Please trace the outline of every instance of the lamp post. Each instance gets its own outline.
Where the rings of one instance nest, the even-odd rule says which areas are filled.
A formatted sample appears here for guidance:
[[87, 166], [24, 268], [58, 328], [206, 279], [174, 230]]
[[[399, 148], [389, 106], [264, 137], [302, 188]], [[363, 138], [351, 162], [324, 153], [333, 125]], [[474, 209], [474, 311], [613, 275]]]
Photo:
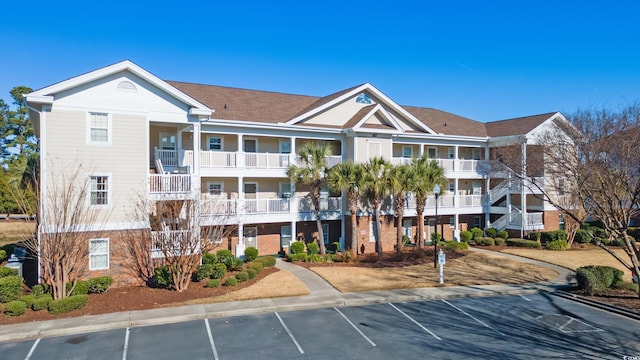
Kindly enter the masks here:
[[438, 221], [438, 199], [440, 191], [440, 188], [438, 184], [436, 184], [433, 189], [433, 190], [435, 197], [435, 214], [436, 220], [435, 229], [435, 236], [433, 240], [434, 246], [434, 268], [438, 267], [437, 266], [437, 242], [438, 242], [437, 238], [438, 232], [437, 233]]

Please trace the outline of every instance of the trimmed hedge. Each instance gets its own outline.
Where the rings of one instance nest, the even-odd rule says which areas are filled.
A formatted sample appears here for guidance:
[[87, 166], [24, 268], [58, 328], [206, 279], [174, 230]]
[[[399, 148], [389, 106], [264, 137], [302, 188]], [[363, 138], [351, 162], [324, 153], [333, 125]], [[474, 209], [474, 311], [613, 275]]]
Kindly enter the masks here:
[[243, 282], [248, 280], [249, 278], [249, 276], [247, 272], [245, 271], [239, 271], [235, 276], [235, 277], [238, 281], [239, 282]]
[[14, 269], [3, 266], [4, 267], [0, 267], [0, 278], [11, 276], [18, 276], [19, 274], [18, 270], [16, 269]]
[[558, 251], [563, 251], [568, 249], [569, 247], [567, 241], [563, 240], [556, 240], [554, 241], [548, 242], [545, 247], [545, 249], [549, 250]]
[[501, 237], [497, 237], [493, 239], [495, 244], [496, 245], [500, 246], [505, 244], [506, 238]]
[[475, 227], [470, 230], [473, 236], [473, 239], [476, 239], [484, 236], [484, 234], [483, 230], [477, 227]]
[[33, 301], [33, 303], [31, 307], [34, 311], [40, 311], [38, 310], [48, 309], [50, 302], [54, 300], [50, 294], [44, 294], [42, 295], [36, 296]]
[[226, 279], [224, 285], [227, 286], [236, 286], [238, 284], [238, 280], [234, 277], [230, 277]]
[[603, 266], [591, 265], [589, 266], [581, 267], [576, 270], [576, 278], [579, 288], [583, 290], [590, 295], [606, 291], [609, 288], [615, 283], [622, 282], [624, 273], [620, 270], [616, 268], [608, 266]]
[[290, 246], [290, 250], [292, 254], [299, 254], [304, 252], [305, 246], [304, 242], [300, 241], [294, 241]]
[[71, 293], [68, 293], [71, 291], [73, 284], [72, 282], [66, 284], [66, 291], [69, 296], [88, 294], [89, 288], [89, 282], [85, 280], [76, 280], [76, 282], [75, 287]]
[[541, 244], [534, 240], [528, 240], [517, 238], [510, 238], [506, 240], [506, 244], [509, 246], [528, 248], [533, 248], [537, 249], [541, 248]]
[[560, 240], [567, 240], [567, 238], [566, 234], [564, 230], [558, 230], [554, 231], [547, 231], [539, 233], [541, 234], [540, 240], [544, 243]]
[[489, 237], [481, 237], [475, 239], [476, 244], [482, 246], [494, 246], [495, 244], [495, 242], [493, 238]]
[[500, 230], [502, 231], [498, 231], [497, 234], [494, 238], [503, 238], [501, 239], [506, 240], [509, 236], [508, 232], [505, 230]]
[[156, 281], [158, 285], [166, 287], [170, 287], [173, 283], [173, 278], [169, 270], [168, 266], [160, 266], [162, 267], [155, 268], [154, 271]]
[[584, 229], [578, 229], [575, 234], [574, 239], [577, 243], [590, 243], [591, 241], [591, 237], [588, 231]]
[[[202, 281], [202, 280], [210, 278], [213, 273], [214, 269], [214, 264], [208, 263], [203, 263], [203, 264], [199, 266], [196, 272], [195, 277], [196, 281]], [[226, 265], [225, 268], [226, 270]]]
[[276, 258], [272, 256], [266, 256], [259, 258], [255, 261], [260, 261], [264, 266], [265, 267], [272, 267], [276, 265]]
[[22, 288], [22, 277], [15, 275], [17, 276], [8, 276], [0, 278], [0, 303], [6, 303], [11, 301], [18, 300], [20, 296]]
[[229, 257], [233, 257], [233, 255], [231, 251], [227, 249], [221, 249], [216, 252], [217, 260], [217, 261], [222, 263], [225, 259]]
[[26, 308], [27, 306], [24, 302], [15, 300], [16, 301], [11, 301], [6, 304], [4, 312], [6, 314], [9, 316], [18, 316], [22, 315], [26, 312]]
[[2, 249], [0, 249], [0, 263], [4, 261], [4, 260], [8, 258], [6, 250]]
[[623, 281], [619, 281], [614, 283], [611, 287], [617, 289], [627, 290], [636, 293], [638, 293], [639, 289], [639, 285], [635, 283], [631, 282]]
[[247, 268], [246, 271], [247, 274], [249, 279], [254, 279], [256, 277], [257, 273], [257, 271], [253, 268]]
[[264, 266], [264, 265], [262, 262], [258, 261], [254, 261], [248, 265], [248, 267], [253, 269], [258, 273], [259, 273], [263, 270]]
[[113, 280], [111, 276], [102, 276], [98, 277], [88, 279], [89, 286], [88, 293], [93, 294], [98, 294], [107, 292], [107, 291], [112, 284]]
[[36, 284], [38, 285], [34, 285], [31, 290], [33, 295], [38, 296], [45, 294], [45, 287], [41, 284]]
[[307, 250], [307, 254], [310, 255], [314, 255], [319, 253], [319, 247], [318, 243], [314, 242], [311, 242], [306, 244]]
[[205, 286], [205, 287], [210, 288], [216, 288], [220, 286], [221, 284], [221, 283], [220, 279], [212, 279], [208, 280]]
[[51, 314], [57, 314], [66, 313], [84, 307], [88, 302], [88, 295], [84, 294], [76, 295], [65, 298], [58, 299], [52, 300], [49, 304], [48, 309]]
[[210, 277], [213, 279], [221, 279], [225, 276], [227, 272], [227, 268], [225, 264], [219, 263], [213, 265], [213, 269], [211, 275], [210, 273]]
[[487, 237], [494, 238], [497, 236], [498, 232], [498, 230], [490, 227], [485, 229], [485, 233]]
[[469, 243], [473, 237], [473, 233], [471, 231], [467, 230], [464, 230], [460, 232], [460, 239], [462, 242]]
[[254, 247], [247, 247], [245, 250], [245, 251], [244, 255], [247, 262], [250, 262], [254, 260], [258, 257], [258, 249]]
[[528, 236], [530, 240], [537, 241], [535, 242], [540, 241], [541, 237], [541, 233], [539, 232], [530, 232]]
[[24, 295], [20, 297], [19, 301], [24, 302], [28, 308], [31, 308], [33, 304], [35, 297], [35, 295], [31, 294], [27, 295]]
[[217, 254], [206, 252], [208, 253], [203, 254], [202, 263], [205, 264], [214, 264], [218, 262], [218, 257], [215, 255]]
[[291, 254], [287, 254], [287, 261], [291, 262], [300, 261], [307, 261], [309, 257], [309, 255], [305, 253], [293, 253]]
[[464, 252], [469, 251], [469, 244], [465, 242], [447, 242], [445, 245], [445, 249], [449, 251], [458, 252]]

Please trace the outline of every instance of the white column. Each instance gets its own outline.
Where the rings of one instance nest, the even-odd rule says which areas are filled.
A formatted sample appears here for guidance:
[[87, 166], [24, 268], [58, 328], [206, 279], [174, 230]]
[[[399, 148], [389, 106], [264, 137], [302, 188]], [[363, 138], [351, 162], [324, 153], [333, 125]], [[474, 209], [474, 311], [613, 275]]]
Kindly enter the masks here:
[[200, 174], [200, 161], [201, 139], [201, 125], [198, 123], [193, 125], [193, 163], [191, 171], [193, 174], [198, 175]]
[[237, 147], [238, 145], [236, 163], [236, 167], [240, 168], [244, 168], [245, 166], [245, 159], [243, 147], [243, 136], [242, 134], [238, 134], [238, 142]]
[[524, 238], [524, 231], [527, 226], [527, 213], [526, 192], [526, 188], [524, 185], [524, 181], [527, 181], [527, 167], [526, 150], [527, 146], [526, 141], [522, 145], [521, 149], [522, 155], [522, 173], [523, 185], [521, 189], [521, 204], [522, 210], [521, 217], [522, 215], [521, 226], [521, 238]]

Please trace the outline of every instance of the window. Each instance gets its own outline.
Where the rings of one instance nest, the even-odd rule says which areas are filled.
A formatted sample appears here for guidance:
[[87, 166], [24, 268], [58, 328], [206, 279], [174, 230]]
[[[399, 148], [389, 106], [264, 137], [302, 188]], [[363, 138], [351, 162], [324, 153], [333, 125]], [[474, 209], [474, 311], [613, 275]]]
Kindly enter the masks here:
[[451, 159], [455, 159], [455, 148], [449, 148], [448, 151], [448, 158]]
[[107, 113], [89, 113], [89, 143], [96, 144], [110, 144], [110, 124], [109, 117]]
[[160, 146], [161, 150], [176, 150], [176, 135], [174, 134], [162, 133], [160, 135]]
[[224, 184], [221, 182], [208, 182], [207, 185], [209, 194], [214, 195], [222, 195], [222, 194], [224, 190]]
[[410, 219], [404, 219], [403, 221], [404, 235], [408, 236], [409, 238], [410, 240], [412, 236], [412, 220]]
[[325, 245], [328, 245], [329, 243], [329, 224], [322, 224], [323, 236], [323, 241]]
[[109, 239], [105, 238], [100, 239], [91, 239], [89, 245], [89, 270], [100, 270], [109, 268]]
[[557, 178], [557, 194], [560, 196], [564, 196], [565, 194], [565, 183], [564, 178]]
[[280, 183], [280, 197], [283, 198], [290, 198], [291, 196], [291, 183]]
[[477, 148], [473, 148], [472, 151], [472, 159], [475, 160], [480, 160], [481, 158], [481, 153], [480, 149]]
[[90, 176], [90, 187], [91, 185], [90, 194], [90, 205], [104, 206], [109, 205], [109, 176]]
[[280, 140], [279, 143], [279, 149], [281, 154], [290, 154], [291, 152], [291, 141], [289, 140]]
[[473, 227], [475, 227], [480, 228], [481, 226], [481, 218], [479, 216], [475, 216], [473, 219]]
[[289, 224], [288, 226], [281, 226], [280, 237], [281, 247], [289, 247], [292, 239], [292, 228]]
[[455, 184], [454, 182], [450, 182], [448, 185], [448, 189], [449, 193], [454, 193], [455, 191]]
[[427, 155], [429, 159], [433, 159], [437, 158], [437, 148], [432, 147], [428, 147], [430, 148], [427, 148]]
[[451, 216], [453, 217], [449, 217], [449, 224], [451, 228], [454, 228], [455, 226], [455, 217]]
[[412, 158], [413, 156], [413, 151], [412, 147], [403, 147], [402, 150], [402, 157], [405, 158]]
[[565, 230], [565, 221], [564, 216], [563, 214], [559, 214], [559, 221], [558, 219], [559, 225], [559, 229], [561, 230]]
[[248, 247], [253, 247], [258, 248], [257, 239], [258, 231], [257, 227], [244, 227], [243, 234], [244, 242], [247, 248]]
[[365, 93], [360, 93], [356, 98], [356, 103], [367, 104], [371, 104], [371, 100], [369, 96]]
[[213, 137], [213, 136], [208, 138], [208, 149], [211, 151], [222, 151], [223, 149], [223, 139], [220, 137]]

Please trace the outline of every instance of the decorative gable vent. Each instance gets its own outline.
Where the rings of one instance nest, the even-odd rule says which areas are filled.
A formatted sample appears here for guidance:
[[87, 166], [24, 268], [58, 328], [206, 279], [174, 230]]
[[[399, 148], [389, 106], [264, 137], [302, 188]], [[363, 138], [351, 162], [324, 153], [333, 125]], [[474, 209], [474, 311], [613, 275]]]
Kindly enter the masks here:
[[369, 96], [365, 93], [360, 93], [356, 98], [356, 103], [367, 104], [371, 104], [372, 102]]
[[129, 81], [120, 81], [122, 82], [118, 83], [117, 88], [118, 90], [122, 90], [127, 91], [136, 92], [137, 90], [136, 86], [131, 82]]

